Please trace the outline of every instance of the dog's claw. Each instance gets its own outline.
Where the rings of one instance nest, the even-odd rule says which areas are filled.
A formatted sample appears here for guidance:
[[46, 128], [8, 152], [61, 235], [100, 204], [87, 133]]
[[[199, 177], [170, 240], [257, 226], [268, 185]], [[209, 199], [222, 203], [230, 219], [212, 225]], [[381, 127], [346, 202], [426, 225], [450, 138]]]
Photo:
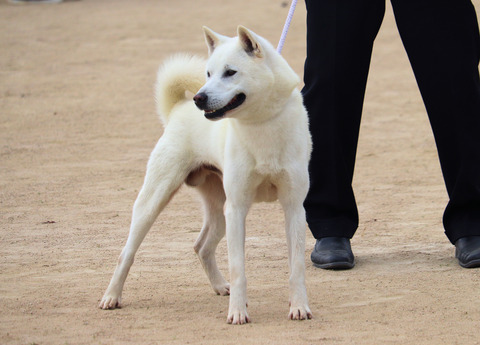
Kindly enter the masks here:
[[104, 297], [99, 304], [99, 308], [104, 310], [108, 310], [112, 309], [121, 308], [121, 303], [119, 299], [118, 298], [110, 297]]
[[291, 306], [290, 311], [288, 316], [290, 320], [301, 320], [312, 319], [313, 316], [311, 312], [308, 307], [296, 307], [298, 308], [292, 307]]
[[219, 286], [214, 287], [214, 291], [218, 294], [216, 295], [226, 296], [230, 295], [230, 286], [227, 282], [226, 284]]
[[227, 323], [234, 325], [240, 325], [248, 323], [251, 321], [248, 315], [247, 310], [248, 305], [246, 302], [244, 308], [240, 307], [230, 307], [227, 319]]
[[234, 325], [240, 325], [248, 323], [251, 321], [247, 313], [235, 312], [237, 313], [229, 314], [229, 315], [227, 319], [227, 323]]

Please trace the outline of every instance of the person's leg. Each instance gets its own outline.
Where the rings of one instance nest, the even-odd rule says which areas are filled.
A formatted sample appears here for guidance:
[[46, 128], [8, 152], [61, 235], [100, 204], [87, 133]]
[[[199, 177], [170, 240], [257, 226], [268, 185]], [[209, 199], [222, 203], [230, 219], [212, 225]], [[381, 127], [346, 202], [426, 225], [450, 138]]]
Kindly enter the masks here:
[[455, 244], [460, 238], [480, 236], [480, 81], [478, 67], [480, 56], [480, 39], [476, 13], [470, 0], [392, 0], [397, 25], [417, 80], [427, 111], [434, 134], [447, 191], [450, 199], [445, 211], [443, 220], [446, 234], [450, 241]]
[[311, 182], [310, 191], [304, 203], [309, 227], [315, 239], [330, 238], [352, 238], [358, 225], [358, 214], [352, 184], [359, 129], [365, 90], [373, 43], [382, 21], [385, 9], [385, 0], [306, 0], [307, 14], [307, 54], [304, 73], [305, 86], [302, 91], [305, 105], [309, 114], [313, 148], [309, 169]]
[[302, 91], [305, 105], [310, 116], [310, 128], [313, 139], [313, 149], [310, 164], [311, 187], [305, 203], [308, 224], [315, 238], [338, 236], [352, 238], [358, 224], [358, 214], [351, 184], [353, 175], [360, 121], [373, 42], [380, 26], [384, 12], [384, 0], [306, 0], [307, 10], [307, 55], [304, 74], [305, 87]]

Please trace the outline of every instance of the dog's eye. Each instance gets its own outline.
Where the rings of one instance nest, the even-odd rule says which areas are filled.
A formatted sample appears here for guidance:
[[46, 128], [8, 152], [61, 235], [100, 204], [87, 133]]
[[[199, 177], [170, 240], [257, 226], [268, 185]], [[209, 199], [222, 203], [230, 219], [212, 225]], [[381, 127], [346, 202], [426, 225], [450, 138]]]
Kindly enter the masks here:
[[236, 74], [237, 72], [237, 71], [229, 69], [225, 71], [224, 76], [225, 77], [230, 77]]
[[207, 71], [207, 78], [210, 78], [211, 74], [210, 76], [210, 72]]

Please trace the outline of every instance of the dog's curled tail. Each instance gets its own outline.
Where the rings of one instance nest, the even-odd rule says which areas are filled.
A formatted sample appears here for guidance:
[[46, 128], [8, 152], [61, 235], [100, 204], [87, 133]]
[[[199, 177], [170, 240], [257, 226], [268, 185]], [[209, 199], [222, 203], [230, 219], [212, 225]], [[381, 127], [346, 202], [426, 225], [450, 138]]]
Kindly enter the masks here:
[[159, 68], [155, 88], [155, 96], [157, 112], [164, 125], [166, 125], [170, 114], [174, 106], [179, 102], [186, 99], [186, 91], [196, 94], [198, 90], [202, 87], [205, 82], [205, 76], [204, 72], [206, 61], [200, 57], [184, 54], [179, 54], [171, 57]]

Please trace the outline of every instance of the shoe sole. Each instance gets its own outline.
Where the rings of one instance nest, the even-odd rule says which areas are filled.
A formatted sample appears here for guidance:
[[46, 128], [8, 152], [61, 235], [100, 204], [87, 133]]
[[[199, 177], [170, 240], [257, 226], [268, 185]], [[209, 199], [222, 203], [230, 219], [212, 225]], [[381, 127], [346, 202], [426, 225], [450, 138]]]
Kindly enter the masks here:
[[459, 265], [464, 268], [475, 268], [480, 267], [480, 259], [476, 259], [478, 260], [473, 260], [466, 263], [463, 263], [459, 261]]
[[313, 262], [313, 265], [318, 268], [329, 270], [345, 270], [353, 268], [355, 265], [355, 263], [345, 262], [339, 262], [320, 264], [316, 264], [318, 263]]

